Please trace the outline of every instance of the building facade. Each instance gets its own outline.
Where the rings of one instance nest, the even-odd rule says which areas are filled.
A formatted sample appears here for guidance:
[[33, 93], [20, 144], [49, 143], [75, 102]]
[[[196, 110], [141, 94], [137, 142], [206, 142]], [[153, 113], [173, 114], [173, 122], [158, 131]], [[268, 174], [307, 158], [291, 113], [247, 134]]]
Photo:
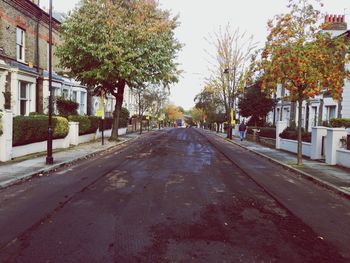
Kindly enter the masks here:
[[[0, 110], [11, 109], [14, 115], [29, 115], [30, 112], [47, 112], [48, 107], [49, 87], [49, 14], [40, 8], [37, 1], [21, 0], [0, 0]], [[61, 76], [56, 73], [61, 71], [59, 67], [59, 60], [54, 56], [52, 58], [52, 96], [63, 96], [79, 103], [78, 114], [87, 114], [87, 91], [85, 87], [76, 81]], [[52, 53], [54, 54], [55, 48], [60, 43], [60, 37], [59, 32], [60, 22], [53, 17], [53, 30]]]

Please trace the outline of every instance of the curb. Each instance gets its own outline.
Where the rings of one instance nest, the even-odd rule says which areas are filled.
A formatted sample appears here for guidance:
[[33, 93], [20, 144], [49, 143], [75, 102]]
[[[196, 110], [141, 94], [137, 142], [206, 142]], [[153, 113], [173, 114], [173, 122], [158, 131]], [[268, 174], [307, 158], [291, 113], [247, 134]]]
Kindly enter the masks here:
[[125, 140], [117, 143], [104, 149], [100, 149], [89, 153], [77, 158], [55, 164], [49, 167], [41, 169], [37, 171], [29, 173], [16, 177], [10, 179], [2, 182], [0, 182], [0, 189], [4, 189], [5, 188], [16, 184], [21, 183], [32, 178], [37, 175], [49, 173], [58, 169], [59, 168], [64, 166], [68, 164], [71, 164], [78, 161], [89, 158], [98, 154], [112, 149], [113, 148], [121, 145], [136, 139], [139, 137], [134, 138], [127, 139]]
[[219, 135], [215, 134], [217, 136], [224, 140], [242, 148], [262, 157], [263, 157], [269, 160], [269, 161], [279, 165], [287, 169], [308, 180], [313, 182], [318, 185], [334, 192], [348, 199], [350, 199], [350, 192], [342, 189], [328, 182], [322, 180], [318, 178], [313, 175], [306, 172], [300, 170], [282, 162], [264, 154], [248, 148], [232, 140], [227, 140]]

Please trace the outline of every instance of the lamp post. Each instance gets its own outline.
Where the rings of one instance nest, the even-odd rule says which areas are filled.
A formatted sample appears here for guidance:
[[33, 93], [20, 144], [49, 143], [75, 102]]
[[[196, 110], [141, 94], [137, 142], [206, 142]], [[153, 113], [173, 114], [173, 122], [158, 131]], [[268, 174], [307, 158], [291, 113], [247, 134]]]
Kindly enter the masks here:
[[52, 139], [53, 134], [52, 123], [52, 0], [50, 0], [49, 9], [49, 95], [48, 116], [48, 130], [47, 149], [46, 164], [53, 164], [52, 147]]

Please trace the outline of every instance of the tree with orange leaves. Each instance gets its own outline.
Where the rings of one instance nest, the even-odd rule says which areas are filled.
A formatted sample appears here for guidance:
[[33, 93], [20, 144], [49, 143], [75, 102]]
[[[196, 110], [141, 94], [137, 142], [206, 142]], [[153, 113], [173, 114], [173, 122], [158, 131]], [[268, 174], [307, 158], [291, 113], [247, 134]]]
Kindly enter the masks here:
[[290, 92], [290, 100], [298, 103], [298, 145], [297, 164], [302, 165], [302, 148], [301, 135], [302, 125], [301, 121], [302, 117], [302, 105], [303, 101], [325, 92], [332, 95], [334, 99], [339, 99], [341, 95], [344, 84], [344, 80], [350, 78], [350, 74], [344, 65], [349, 62], [349, 56], [346, 51], [349, 49], [349, 43], [345, 35], [334, 38], [328, 33], [324, 32], [320, 23], [321, 13], [313, 7], [313, 2], [322, 6], [322, 3], [318, 0], [289, 0], [288, 8], [291, 9], [289, 13], [279, 15], [268, 22], [268, 26], [269, 34], [259, 63], [262, 75], [262, 88], [273, 93], [279, 83]]
[[183, 119], [183, 114], [177, 106], [171, 103], [166, 106], [165, 113], [167, 121], [171, 122], [173, 124], [179, 119]]

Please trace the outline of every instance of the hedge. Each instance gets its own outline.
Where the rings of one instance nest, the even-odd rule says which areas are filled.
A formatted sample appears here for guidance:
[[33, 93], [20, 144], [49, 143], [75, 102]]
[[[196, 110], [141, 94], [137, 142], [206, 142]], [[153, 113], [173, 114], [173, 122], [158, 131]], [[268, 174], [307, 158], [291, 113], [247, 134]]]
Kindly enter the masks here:
[[[129, 120], [129, 116], [130, 114], [128, 110], [126, 108], [122, 107], [120, 114], [119, 124], [119, 128], [126, 128], [128, 124]], [[104, 121], [104, 130], [112, 129], [113, 121], [113, 117], [109, 117], [111, 118], [105, 118]], [[100, 123], [98, 127], [100, 128], [101, 131], [101, 125]]]
[[[36, 115], [34, 116], [17, 116], [13, 118], [13, 146], [25, 145], [30, 143], [39, 142], [47, 140], [48, 132], [48, 116], [42, 115]], [[53, 135], [53, 139], [63, 138], [67, 136], [69, 130], [69, 126], [67, 118], [56, 116], [52, 116]]]
[[337, 127], [341, 127], [350, 128], [350, 118], [334, 118], [330, 120], [330, 126], [335, 128]]
[[[292, 128], [288, 127], [283, 132], [279, 134], [280, 137], [284, 139], [297, 140], [298, 138], [298, 134], [297, 130], [296, 130]], [[311, 133], [309, 132], [305, 132], [302, 128], [302, 141], [305, 142], [311, 142]]]
[[63, 97], [57, 97], [56, 99], [56, 103], [57, 109], [60, 115], [64, 116], [77, 115], [77, 110], [79, 106], [79, 103], [76, 102], [71, 100], [66, 99]]
[[98, 117], [92, 116], [86, 116], [74, 115], [70, 115], [69, 117], [68, 115], [68, 120], [72, 122], [79, 122], [79, 135], [83, 135], [88, 134], [95, 133], [98, 128], [98, 121], [99, 121]]
[[260, 130], [259, 135], [261, 137], [271, 138], [275, 139], [276, 137], [276, 128], [274, 127], [248, 127], [247, 132], [249, 134], [253, 134], [253, 129], [257, 129]]
[[[109, 118], [105, 118], [103, 122], [104, 130], [107, 130], [112, 129], [113, 119], [112, 117], [107, 117]], [[99, 122], [99, 129], [102, 130], [101, 122]]]

